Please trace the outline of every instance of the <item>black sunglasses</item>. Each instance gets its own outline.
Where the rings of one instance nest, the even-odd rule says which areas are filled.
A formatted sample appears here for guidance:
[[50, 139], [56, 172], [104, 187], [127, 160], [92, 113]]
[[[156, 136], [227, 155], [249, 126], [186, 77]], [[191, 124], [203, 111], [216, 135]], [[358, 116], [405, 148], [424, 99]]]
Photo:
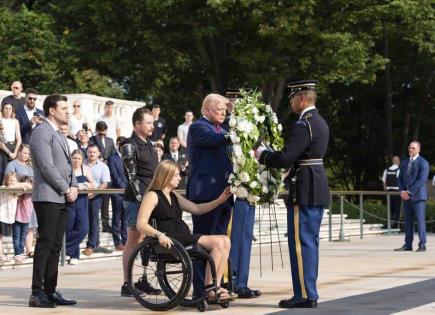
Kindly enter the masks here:
[[28, 100], [35, 100], [38, 98], [34, 97], [27, 97]]

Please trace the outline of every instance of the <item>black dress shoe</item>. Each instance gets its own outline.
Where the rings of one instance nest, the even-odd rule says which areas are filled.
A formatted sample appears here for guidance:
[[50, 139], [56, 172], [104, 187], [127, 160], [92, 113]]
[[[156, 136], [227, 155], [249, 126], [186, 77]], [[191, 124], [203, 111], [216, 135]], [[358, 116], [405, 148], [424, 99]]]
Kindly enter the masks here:
[[238, 298], [245, 299], [255, 298], [261, 295], [261, 291], [259, 290], [253, 290], [247, 287], [245, 288], [240, 288], [237, 290]]
[[317, 300], [303, 299], [299, 299], [293, 298], [291, 299], [285, 300], [281, 300], [279, 303], [279, 307], [284, 308], [316, 308], [317, 306]]
[[405, 245], [404, 245], [400, 248], [394, 249], [394, 251], [412, 251], [412, 247], [409, 247]]
[[62, 306], [71, 305], [75, 305], [77, 302], [74, 300], [70, 300], [64, 299], [60, 292], [56, 291], [48, 295], [48, 299], [58, 305], [64, 305]]
[[423, 245], [419, 246], [419, 248], [415, 251], [418, 252], [425, 252], [426, 250], [426, 246], [424, 245]]
[[29, 307], [48, 308], [55, 308], [57, 304], [49, 300], [44, 292], [39, 292], [37, 293], [32, 293], [32, 294], [29, 299]]

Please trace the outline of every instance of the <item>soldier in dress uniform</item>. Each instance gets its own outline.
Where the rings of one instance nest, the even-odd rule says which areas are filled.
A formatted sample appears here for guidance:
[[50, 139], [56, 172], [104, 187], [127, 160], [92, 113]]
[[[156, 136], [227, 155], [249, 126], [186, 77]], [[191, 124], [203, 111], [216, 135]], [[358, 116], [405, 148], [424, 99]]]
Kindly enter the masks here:
[[327, 176], [323, 164], [323, 158], [327, 149], [329, 138], [329, 127], [316, 108], [316, 81], [302, 81], [289, 84], [290, 92], [289, 96], [293, 112], [300, 114], [299, 120], [295, 122], [291, 130], [285, 146], [282, 151], [274, 152], [270, 151], [264, 146], [258, 147], [255, 154], [260, 163], [273, 168], [291, 169], [290, 174], [289, 196], [287, 201], [288, 233], [288, 239], [294, 296], [290, 299], [280, 301], [279, 306], [285, 308], [293, 308], [297, 307], [308, 308], [317, 307], [318, 295], [316, 285], [318, 275], [319, 255], [319, 232], [325, 206], [329, 204], [330, 199]]
[[[255, 206], [249, 204], [249, 203], [246, 199], [236, 198], [232, 213], [232, 223], [230, 236], [231, 238], [231, 248], [230, 255], [232, 270], [233, 283], [235, 291], [238, 295], [238, 298], [250, 299], [259, 297], [262, 291], [255, 289], [248, 288], [249, 271], [251, 254], [251, 248], [254, 235]], [[231, 103], [228, 108], [235, 106], [235, 101], [241, 98], [239, 90], [228, 90], [225, 96], [230, 99]], [[224, 125], [227, 121], [229, 131], [229, 117], [224, 121]]]

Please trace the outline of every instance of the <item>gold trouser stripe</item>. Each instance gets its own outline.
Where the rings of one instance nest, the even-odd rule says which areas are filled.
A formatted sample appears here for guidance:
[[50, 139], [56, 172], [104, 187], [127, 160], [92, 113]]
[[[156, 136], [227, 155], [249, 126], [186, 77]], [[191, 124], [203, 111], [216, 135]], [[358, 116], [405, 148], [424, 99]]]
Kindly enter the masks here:
[[[232, 222], [232, 218], [233, 212], [232, 210], [231, 215], [227, 229], [227, 235], [231, 240], [231, 234]], [[228, 265], [226, 265], [223, 276], [223, 281], [224, 283], [228, 283], [229, 281], [228, 269]]]
[[302, 297], [306, 299], [307, 295], [304, 281], [303, 262], [301, 246], [299, 232], [299, 207], [298, 205], [294, 205], [294, 223], [295, 237], [296, 257], [297, 255], [298, 269], [299, 279], [302, 293]]

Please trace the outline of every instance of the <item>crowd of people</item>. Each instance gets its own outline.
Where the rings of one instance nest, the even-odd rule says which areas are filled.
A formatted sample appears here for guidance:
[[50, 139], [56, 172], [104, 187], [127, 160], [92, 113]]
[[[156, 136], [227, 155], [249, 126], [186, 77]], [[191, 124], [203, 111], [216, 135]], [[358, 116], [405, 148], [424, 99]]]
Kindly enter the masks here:
[[[122, 136], [120, 119], [114, 115], [115, 103], [110, 100], [106, 101], [102, 115], [93, 122], [82, 112], [80, 100], [73, 100], [68, 121], [60, 124], [59, 131], [65, 136], [75, 175], [77, 179], [79, 190], [114, 188], [125, 189], [128, 183], [119, 151], [120, 145], [126, 138]], [[1, 103], [0, 126], [0, 182], [3, 186], [32, 190], [33, 172], [29, 144], [33, 130], [45, 121], [44, 111], [36, 107], [38, 92], [30, 87], [23, 92], [22, 82], [16, 81], [11, 84], [12, 94], [3, 98]], [[122, 194], [89, 194], [81, 193], [77, 199], [69, 205], [69, 213], [66, 231], [67, 253], [69, 264], [78, 264], [80, 257], [80, 244], [88, 236], [87, 247], [82, 253], [89, 256], [99, 249], [99, 227], [100, 215], [104, 232], [111, 233], [116, 250], [123, 250], [127, 241], [127, 227]], [[29, 192], [21, 195], [2, 193], [0, 205], [0, 264], [10, 262], [11, 258], [3, 252], [2, 236], [13, 236], [14, 263], [22, 263], [27, 258], [33, 258], [33, 246], [37, 225], [37, 220]], [[182, 170], [180, 187], [185, 188], [189, 165], [186, 156], [186, 145], [188, 129], [194, 118], [192, 110], [185, 113], [185, 122], [179, 126], [177, 134], [169, 138], [169, 146], [166, 151], [163, 141], [166, 135], [166, 122], [160, 115], [160, 107], [156, 105], [152, 108], [153, 130], [150, 138], [159, 161], [167, 159], [175, 161]], [[110, 222], [109, 211], [110, 203], [112, 210], [112, 218]]]

